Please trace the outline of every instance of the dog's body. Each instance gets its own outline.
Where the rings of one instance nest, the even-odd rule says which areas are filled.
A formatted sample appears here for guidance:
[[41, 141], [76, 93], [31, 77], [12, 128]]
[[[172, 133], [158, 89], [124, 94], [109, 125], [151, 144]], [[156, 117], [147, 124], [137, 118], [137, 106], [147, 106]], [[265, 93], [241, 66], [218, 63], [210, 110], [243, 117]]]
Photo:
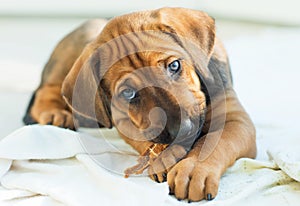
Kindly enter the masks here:
[[134, 13], [114, 18], [108, 22], [104, 20], [93, 20], [86, 23], [67, 36], [58, 44], [44, 70], [41, 83], [30, 104], [25, 119], [25, 123], [51, 124], [68, 128], [75, 128], [72, 113], [89, 120], [93, 124], [97, 123], [106, 128], [117, 127], [121, 137], [141, 154], [154, 143], [168, 144], [169, 146], [151, 164], [149, 170], [150, 177], [159, 182], [168, 181], [170, 191], [179, 199], [188, 199], [193, 202], [205, 198], [209, 200], [216, 196], [221, 175], [237, 159], [243, 157], [255, 157], [256, 151], [254, 126], [238, 100], [232, 88], [232, 80], [227, 55], [221, 43], [215, 36], [214, 21], [203, 12], [179, 8], [164, 8], [157, 10]]

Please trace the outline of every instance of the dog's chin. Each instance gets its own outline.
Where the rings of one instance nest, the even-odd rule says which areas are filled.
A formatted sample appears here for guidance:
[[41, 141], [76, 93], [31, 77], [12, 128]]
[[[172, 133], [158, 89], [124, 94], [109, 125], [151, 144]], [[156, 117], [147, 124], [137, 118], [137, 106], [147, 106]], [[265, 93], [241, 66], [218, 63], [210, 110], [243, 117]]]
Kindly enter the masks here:
[[191, 149], [195, 142], [199, 137], [201, 132], [201, 130], [197, 131], [199, 132], [194, 132], [188, 135], [182, 136], [178, 136], [174, 138], [170, 136], [159, 136], [155, 138], [150, 140], [151, 142], [160, 144], [177, 145], [183, 146], [187, 151]]
[[152, 128], [153, 129], [149, 129], [145, 132], [144, 133], [144, 137], [149, 141], [154, 143], [163, 144], [169, 144], [173, 142], [174, 140], [169, 134], [166, 129]]
[[161, 144], [173, 144], [171, 143], [175, 140], [171, 137], [169, 136], [159, 136], [155, 138], [150, 140], [151, 142]]
[[185, 130], [186, 131], [180, 133], [178, 132], [169, 132], [168, 129], [165, 128], [160, 134], [156, 133], [156, 135], [154, 135], [155, 133], [154, 132], [145, 134], [146, 138], [150, 141], [154, 143], [163, 144], [186, 144], [183, 142], [190, 141], [192, 140], [190, 139], [195, 139], [198, 137], [199, 133], [200, 130], [201, 132], [201, 128], [189, 128]]

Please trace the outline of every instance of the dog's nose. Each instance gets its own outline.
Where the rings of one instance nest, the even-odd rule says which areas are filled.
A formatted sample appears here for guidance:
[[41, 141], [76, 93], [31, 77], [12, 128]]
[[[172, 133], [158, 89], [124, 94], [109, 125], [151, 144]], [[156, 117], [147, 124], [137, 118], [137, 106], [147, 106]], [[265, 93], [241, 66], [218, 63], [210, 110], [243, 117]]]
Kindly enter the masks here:
[[174, 140], [176, 137], [180, 137], [187, 136], [192, 132], [193, 128], [193, 124], [191, 120], [190, 119], [186, 119], [182, 121], [181, 120], [180, 126], [178, 131], [178, 127], [173, 126], [175, 125], [170, 125], [168, 129], [169, 134], [173, 137]]
[[185, 120], [181, 122], [180, 129], [178, 133], [178, 136], [189, 136], [193, 129], [193, 124], [191, 120], [189, 119], [185, 119]]

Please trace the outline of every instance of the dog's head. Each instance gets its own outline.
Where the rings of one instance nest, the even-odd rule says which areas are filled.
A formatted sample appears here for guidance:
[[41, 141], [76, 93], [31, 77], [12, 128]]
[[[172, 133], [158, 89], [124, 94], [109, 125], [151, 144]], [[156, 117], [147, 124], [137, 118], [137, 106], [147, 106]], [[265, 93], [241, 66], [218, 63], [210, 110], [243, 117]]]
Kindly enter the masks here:
[[82, 115], [96, 120], [102, 125], [109, 128], [114, 126], [127, 137], [139, 140], [149, 140], [155, 142], [169, 144], [173, 142], [181, 142], [198, 135], [205, 117], [206, 102], [205, 81], [211, 78], [207, 67], [214, 48], [215, 37], [214, 20], [204, 13], [199, 11], [180, 8], [164, 8], [157, 10], [133, 13], [115, 18], [109, 21], [96, 40], [88, 45], [77, 60], [64, 82], [62, 92], [66, 101], [73, 110]]

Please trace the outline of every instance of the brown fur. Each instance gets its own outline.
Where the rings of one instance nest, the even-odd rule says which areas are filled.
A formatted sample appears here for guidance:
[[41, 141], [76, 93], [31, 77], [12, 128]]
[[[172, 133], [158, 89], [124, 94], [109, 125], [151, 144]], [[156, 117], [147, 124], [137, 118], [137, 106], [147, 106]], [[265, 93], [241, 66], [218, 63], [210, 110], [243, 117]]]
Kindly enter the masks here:
[[[164, 9], [134, 13], [114, 18], [107, 23], [102, 20], [89, 21], [67, 36], [55, 49], [43, 73], [42, 82], [35, 94], [35, 99], [28, 111], [31, 117], [37, 122], [43, 124], [51, 124], [63, 127], [74, 128], [72, 117], [72, 111], [86, 118], [92, 119], [109, 128], [115, 126], [123, 139], [141, 154], [155, 142], [163, 143], [169, 142], [170, 146], [158, 156], [150, 166], [149, 171], [150, 177], [159, 182], [167, 181], [170, 187], [170, 191], [179, 199], [187, 199], [191, 201], [214, 198], [217, 194], [220, 177], [229, 166], [233, 164], [236, 159], [243, 157], [254, 158], [256, 154], [255, 135], [255, 129], [249, 117], [239, 102], [232, 88], [230, 69], [225, 49], [215, 35], [214, 20], [203, 12], [180, 8], [162, 8]], [[171, 144], [171, 133], [179, 132], [181, 110], [186, 120], [201, 119], [205, 117], [200, 137], [196, 137], [189, 148], [179, 144]], [[129, 85], [137, 89], [141, 97], [138, 103], [129, 103], [117, 95]], [[171, 79], [166, 73], [165, 67], [180, 56], [182, 69], [179, 80]], [[166, 112], [167, 120], [163, 129], [160, 121], [163, 117], [160, 110], [151, 110], [156, 107], [160, 107]], [[133, 54], [123, 55], [131, 48], [138, 48], [139, 52]], [[161, 128], [161, 134], [155, 139], [149, 141]], [[146, 34], [141, 31], [155, 31]], [[151, 123], [154, 128], [147, 130]], [[148, 113], [154, 111], [151, 115], [151, 122]], [[130, 36], [133, 31], [138, 33]], [[160, 89], [154, 86], [159, 84]], [[144, 87], [156, 83], [153, 86]], [[146, 69], [137, 70], [142, 67]], [[113, 39], [117, 41], [109, 42]]]

